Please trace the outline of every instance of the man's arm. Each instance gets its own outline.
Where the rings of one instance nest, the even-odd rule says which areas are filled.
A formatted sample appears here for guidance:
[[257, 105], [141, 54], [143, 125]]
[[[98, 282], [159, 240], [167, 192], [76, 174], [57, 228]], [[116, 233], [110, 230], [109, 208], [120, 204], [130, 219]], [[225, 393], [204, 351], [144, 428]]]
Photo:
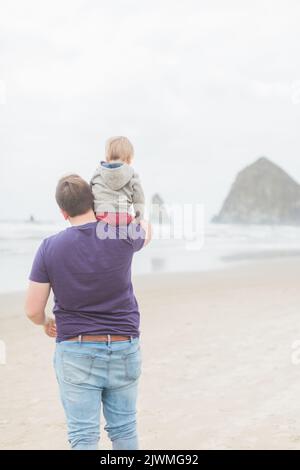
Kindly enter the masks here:
[[34, 323], [38, 325], [44, 325], [46, 317], [45, 313], [45, 309], [50, 293], [50, 283], [42, 283], [31, 281], [29, 281], [29, 286], [27, 292], [26, 300], [25, 305], [25, 310], [28, 318]]
[[44, 257], [45, 245], [45, 241], [43, 241], [38, 250], [35, 256], [29, 278], [30, 280], [26, 298], [25, 309], [27, 315], [30, 320], [36, 324], [43, 325], [46, 334], [52, 337], [56, 337], [56, 330], [55, 321], [51, 319], [47, 319], [45, 315], [45, 309], [50, 293], [50, 281]]
[[38, 325], [43, 325], [46, 333], [47, 334], [52, 337], [56, 337], [56, 328], [54, 320], [47, 318], [45, 314], [45, 309], [50, 293], [50, 283], [42, 283], [31, 281], [29, 281], [29, 286], [27, 292], [25, 304], [25, 311], [28, 318], [34, 323]]
[[145, 238], [143, 246], [145, 247], [151, 240], [152, 238], [152, 227], [150, 223], [143, 219], [140, 222], [141, 227], [144, 229], [145, 233]]

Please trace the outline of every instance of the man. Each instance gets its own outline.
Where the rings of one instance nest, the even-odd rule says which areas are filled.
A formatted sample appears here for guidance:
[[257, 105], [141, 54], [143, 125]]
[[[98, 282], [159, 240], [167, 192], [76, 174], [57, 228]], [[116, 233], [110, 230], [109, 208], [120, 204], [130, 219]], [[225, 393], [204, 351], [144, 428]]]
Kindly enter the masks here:
[[[96, 220], [93, 208], [93, 196], [89, 185], [77, 175], [70, 175], [59, 180], [56, 191], [56, 200], [64, 217], [72, 225], [59, 233], [44, 240], [36, 254], [31, 271], [25, 309], [28, 317], [37, 325], [43, 325], [47, 334], [57, 339], [54, 364], [62, 402], [67, 420], [69, 441], [73, 449], [97, 450], [99, 438], [99, 425], [101, 404], [106, 421], [106, 428], [114, 449], [138, 449], [138, 442], [136, 422], [136, 405], [138, 382], [141, 371], [141, 358], [138, 304], [134, 295], [131, 280], [131, 266], [133, 254], [147, 244], [151, 239], [150, 227], [146, 222], [115, 227]], [[51, 288], [54, 294], [54, 308], [55, 322], [44, 315]]]

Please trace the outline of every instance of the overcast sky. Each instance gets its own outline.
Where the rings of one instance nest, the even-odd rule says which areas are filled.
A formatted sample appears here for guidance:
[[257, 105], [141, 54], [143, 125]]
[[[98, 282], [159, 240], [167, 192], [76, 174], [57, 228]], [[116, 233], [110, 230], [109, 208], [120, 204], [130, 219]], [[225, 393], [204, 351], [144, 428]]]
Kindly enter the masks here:
[[44, 219], [57, 218], [57, 211], [53, 197], [56, 181], [63, 173], [76, 172], [89, 179], [97, 163], [103, 156], [105, 139], [112, 135], [127, 135], [134, 145], [136, 153], [135, 166], [140, 174], [148, 197], [158, 191], [167, 202], [205, 203], [208, 217], [218, 211], [237, 171], [264, 154], [283, 167], [300, 182], [299, 134], [300, 114], [300, 27], [300, 3], [296, 0], [243, 0], [179, 0], [106, 0], [48, 0], [0, 0], [0, 218], [26, 218], [31, 214]]

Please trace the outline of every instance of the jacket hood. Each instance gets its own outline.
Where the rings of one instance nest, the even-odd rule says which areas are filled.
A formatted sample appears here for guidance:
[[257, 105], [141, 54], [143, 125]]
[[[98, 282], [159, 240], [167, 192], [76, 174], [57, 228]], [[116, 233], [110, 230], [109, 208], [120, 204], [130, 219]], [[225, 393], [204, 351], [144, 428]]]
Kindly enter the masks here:
[[124, 187], [128, 183], [132, 177], [134, 173], [133, 168], [126, 163], [122, 162], [119, 166], [113, 165], [108, 165], [101, 161], [99, 172], [101, 176], [105, 182], [107, 186], [113, 190], [117, 191]]

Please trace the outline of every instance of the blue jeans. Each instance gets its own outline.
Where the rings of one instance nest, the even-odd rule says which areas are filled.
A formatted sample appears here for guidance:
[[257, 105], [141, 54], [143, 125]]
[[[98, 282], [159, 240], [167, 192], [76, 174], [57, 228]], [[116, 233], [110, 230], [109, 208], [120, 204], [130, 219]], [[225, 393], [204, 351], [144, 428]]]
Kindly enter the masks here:
[[138, 442], [136, 420], [136, 406], [138, 386], [138, 380], [141, 373], [141, 355], [140, 340], [136, 337], [126, 341], [100, 342], [82, 342], [64, 341], [56, 343], [54, 365], [62, 402], [67, 420], [69, 441], [73, 450], [97, 450], [100, 436], [100, 420], [101, 402], [103, 406], [103, 412], [106, 422], [105, 429], [108, 433], [114, 450], [138, 450]]

